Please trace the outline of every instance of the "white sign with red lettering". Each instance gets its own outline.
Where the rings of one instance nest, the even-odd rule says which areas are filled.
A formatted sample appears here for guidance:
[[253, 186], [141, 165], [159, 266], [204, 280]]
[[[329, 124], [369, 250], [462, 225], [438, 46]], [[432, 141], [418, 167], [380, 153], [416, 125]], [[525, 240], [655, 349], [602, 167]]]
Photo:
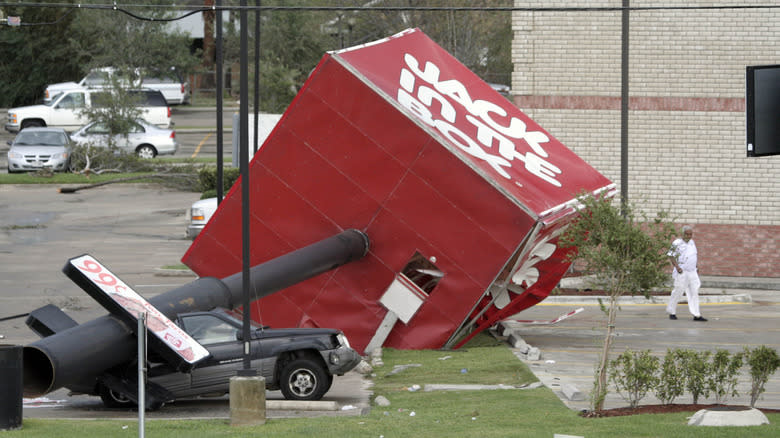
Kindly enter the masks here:
[[174, 351], [185, 361], [192, 364], [207, 357], [210, 353], [187, 333], [121, 280], [91, 256], [84, 255], [70, 260], [71, 265], [83, 273], [85, 277], [98, 287], [110, 298], [137, 319], [143, 313], [147, 314], [147, 329]]

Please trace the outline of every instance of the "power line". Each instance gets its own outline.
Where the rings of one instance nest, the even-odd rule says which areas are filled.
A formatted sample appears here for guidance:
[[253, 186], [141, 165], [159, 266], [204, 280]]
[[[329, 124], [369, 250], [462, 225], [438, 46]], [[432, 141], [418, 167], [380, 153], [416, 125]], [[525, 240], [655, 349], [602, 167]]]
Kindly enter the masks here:
[[[469, 6], [306, 6], [226, 6], [194, 7], [190, 5], [166, 5], [130, 4], [119, 6], [115, 3], [109, 4], [35, 3], [20, 2], [16, 3], [0, 2], [0, 7], [71, 9], [68, 13], [78, 9], [85, 9], [115, 11], [143, 21], [158, 22], [171, 22], [183, 19], [197, 13], [213, 11], [268, 11], [372, 11], [395, 12], [420, 11], [475, 12], [609, 12], [674, 11], [711, 10], [760, 10], [780, 8], [780, 5], [745, 5], [677, 6], [583, 7], [537, 7]], [[142, 9], [158, 11], [187, 11], [185, 14], [169, 18], [147, 17], [131, 11], [129, 9]], [[26, 23], [22, 25], [38, 25], [55, 24], [64, 18], [67, 14], [54, 22], [46, 23]]]

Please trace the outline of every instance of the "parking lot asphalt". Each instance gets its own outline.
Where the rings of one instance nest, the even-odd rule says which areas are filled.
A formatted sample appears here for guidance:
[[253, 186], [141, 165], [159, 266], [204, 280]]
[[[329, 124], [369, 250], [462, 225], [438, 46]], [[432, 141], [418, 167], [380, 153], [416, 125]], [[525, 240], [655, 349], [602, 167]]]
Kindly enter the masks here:
[[[80, 324], [106, 312], [61, 272], [68, 259], [88, 252], [147, 298], [195, 280], [187, 270], [171, 276], [169, 266], [176, 265], [191, 243], [184, 235], [187, 207], [200, 197], [198, 193], [181, 192], [144, 184], [114, 184], [68, 194], [59, 193], [54, 185], [0, 185], [0, 318], [21, 314], [50, 303], [61, 307]], [[621, 303], [613, 352], [648, 349], [659, 357], [672, 348], [709, 349], [724, 348], [732, 352], [763, 345], [780, 349], [780, 326], [776, 321], [780, 306], [780, 287], [776, 282], [759, 279], [709, 279], [701, 309], [708, 322], [692, 322], [683, 303], [678, 309], [679, 321], [668, 320], [663, 297], [652, 300], [627, 300]], [[513, 347], [517, 356], [573, 410], [586, 409], [597, 357], [603, 337], [605, 317], [595, 299], [579, 297], [553, 297], [525, 311], [505, 323], [506, 331], [514, 331], [528, 344], [540, 350], [541, 358], [530, 360]], [[332, 415], [359, 415], [370, 409], [371, 381], [360, 374], [352, 372], [336, 379], [319, 410], [303, 410], [286, 407], [282, 403], [269, 404], [268, 418]], [[28, 418], [134, 418], [134, 412], [105, 409], [97, 397], [69, 397], [62, 388], [36, 400], [25, 400], [24, 416]], [[176, 402], [150, 414], [146, 418], [230, 418], [227, 397]], [[20, 317], [0, 322], [1, 344], [24, 345], [37, 339]], [[774, 374], [756, 406], [780, 409], [780, 374]], [[741, 395], [725, 403], [747, 405], [748, 377], [744, 371], [738, 387]], [[627, 404], [617, 393], [610, 392], [605, 407], [621, 407]], [[571, 401], [563, 389], [576, 388], [583, 398]], [[551, 320], [582, 307], [582, 311], [553, 325]], [[267, 392], [267, 400], [282, 401], [280, 392]], [[656, 403], [652, 396], [642, 403]], [[677, 403], [691, 403], [683, 396]]]

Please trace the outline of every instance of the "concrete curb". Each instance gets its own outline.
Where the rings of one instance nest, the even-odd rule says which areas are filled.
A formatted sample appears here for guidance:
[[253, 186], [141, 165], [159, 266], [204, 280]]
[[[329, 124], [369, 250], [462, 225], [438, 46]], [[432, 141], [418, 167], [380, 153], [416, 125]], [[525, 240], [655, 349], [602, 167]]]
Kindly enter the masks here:
[[[599, 300], [605, 303], [609, 301], [609, 296], [587, 296], [565, 295], [550, 295], [538, 305], [553, 304], [590, 305], [599, 305]], [[750, 294], [738, 294], [706, 295], [699, 294], [700, 304], [715, 303], [748, 303], [752, 302], [752, 298]], [[660, 305], [669, 303], [669, 296], [653, 296], [646, 298], [641, 295], [636, 296], [623, 296], [618, 299], [618, 305], [646, 305], [655, 304]], [[680, 303], [686, 302], [684, 298]]]
[[266, 410], [289, 410], [312, 411], [336, 411], [340, 409], [339, 404], [334, 401], [306, 401], [284, 400], [266, 400]]

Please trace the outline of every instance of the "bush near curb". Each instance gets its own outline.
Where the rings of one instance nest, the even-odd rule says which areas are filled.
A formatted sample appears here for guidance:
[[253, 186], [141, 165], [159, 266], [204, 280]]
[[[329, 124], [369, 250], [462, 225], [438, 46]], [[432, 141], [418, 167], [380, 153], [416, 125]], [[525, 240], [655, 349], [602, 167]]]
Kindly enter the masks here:
[[640, 400], [645, 397], [647, 393], [657, 386], [659, 379], [657, 375], [659, 364], [659, 359], [651, 355], [649, 350], [645, 350], [638, 352], [630, 350], [626, 350], [625, 352], [610, 362], [610, 379], [615, 385], [620, 395], [629, 403], [632, 408], [638, 406]]
[[752, 350], [745, 348], [745, 354], [750, 368], [751, 382], [751, 389], [750, 406], [754, 407], [755, 403], [760, 395], [765, 391], [765, 385], [770, 377], [780, 366], [780, 359], [776, 350], [764, 346], [760, 346]]
[[627, 350], [609, 363], [611, 381], [619, 393], [632, 407], [636, 407], [641, 399], [650, 391], [654, 391], [659, 400], [664, 404], [670, 404], [687, 390], [692, 395], [694, 404], [698, 404], [700, 397], [708, 398], [711, 392], [715, 394], [716, 402], [720, 404], [729, 396], [734, 397], [739, 395], [736, 387], [740, 370], [747, 364], [751, 378], [750, 407], [754, 406], [770, 377], [780, 366], [780, 358], [775, 350], [765, 346], [761, 346], [754, 349], [745, 348], [743, 352], [732, 353], [719, 348], [714, 354], [710, 351], [698, 351], [687, 349], [668, 349], [662, 361], [650, 355], [650, 350], [638, 351]]
[[[203, 193], [202, 197], [203, 199], [216, 196], [217, 177], [217, 168], [209, 166], [201, 169], [198, 174], [200, 189]], [[240, 176], [240, 169], [233, 167], [224, 167], [222, 174], [223, 188], [226, 193]]]

